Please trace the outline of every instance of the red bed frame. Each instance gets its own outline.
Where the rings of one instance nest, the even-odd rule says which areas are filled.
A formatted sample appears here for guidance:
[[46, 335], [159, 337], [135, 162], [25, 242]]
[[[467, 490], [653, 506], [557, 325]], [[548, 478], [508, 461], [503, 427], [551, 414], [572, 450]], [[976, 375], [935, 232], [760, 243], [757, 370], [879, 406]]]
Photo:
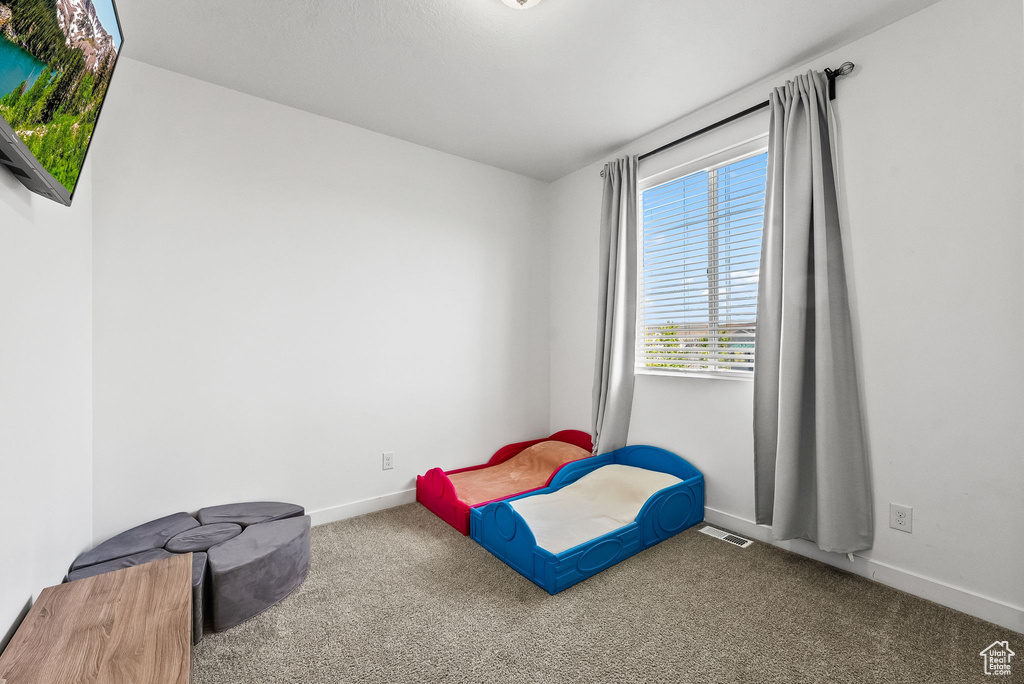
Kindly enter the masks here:
[[[416, 489], [418, 501], [436, 515], [464, 535], [469, 535], [470, 505], [459, 499], [454, 486], [448, 476], [452, 474], [481, 469], [500, 464], [518, 454], [527, 448], [545, 441], [559, 441], [574, 445], [590, 452], [593, 448], [590, 434], [576, 430], [562, 430], [546, 438], [510, 444], [501, 448], [484, 464], [444, 472], [441, 468], [433, 468], [424, 475], [417, 477]], [[471, 507], [483, 506], [490, 503], [545, 487], [565, 464], [553, 472], [545, 485], [477, 504]]]

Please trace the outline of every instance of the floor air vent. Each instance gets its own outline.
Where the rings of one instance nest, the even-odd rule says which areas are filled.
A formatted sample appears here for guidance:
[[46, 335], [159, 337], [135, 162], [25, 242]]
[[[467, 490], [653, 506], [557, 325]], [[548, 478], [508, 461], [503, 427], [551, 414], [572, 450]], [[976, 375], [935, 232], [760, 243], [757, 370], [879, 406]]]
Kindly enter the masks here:
[[735, 545], [741, 548], [745, 548], [753, 544], [753, 541], [709, 526], [706, 526], [699, 530], [700, 532]]

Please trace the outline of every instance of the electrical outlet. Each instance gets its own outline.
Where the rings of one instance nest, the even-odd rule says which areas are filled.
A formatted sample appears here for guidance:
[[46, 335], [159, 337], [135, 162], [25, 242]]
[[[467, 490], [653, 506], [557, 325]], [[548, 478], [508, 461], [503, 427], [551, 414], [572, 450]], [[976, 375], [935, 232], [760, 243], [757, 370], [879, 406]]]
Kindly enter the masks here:
[[394, 468], [394, 452], [384, 452], [382, 455], [382, 470], [390, 470]]
[[909, 533], [912, 533], [912, 517], [913, 511], [912, 507], [899, 505], [894, 503], [890, 503], [890, 513], [889, 524], [891, 528]]

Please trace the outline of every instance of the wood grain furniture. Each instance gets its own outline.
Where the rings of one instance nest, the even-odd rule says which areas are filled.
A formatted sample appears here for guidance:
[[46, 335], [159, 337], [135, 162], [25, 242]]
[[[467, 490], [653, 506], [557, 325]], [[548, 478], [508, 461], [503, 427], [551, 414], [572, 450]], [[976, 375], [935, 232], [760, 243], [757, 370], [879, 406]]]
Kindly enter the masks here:
[[184, 554], [44, 589], [0, 658], [0, 684], [77, 684], [83, 682], [110, 684], [189, 684], [192, 623], [192, 555]]

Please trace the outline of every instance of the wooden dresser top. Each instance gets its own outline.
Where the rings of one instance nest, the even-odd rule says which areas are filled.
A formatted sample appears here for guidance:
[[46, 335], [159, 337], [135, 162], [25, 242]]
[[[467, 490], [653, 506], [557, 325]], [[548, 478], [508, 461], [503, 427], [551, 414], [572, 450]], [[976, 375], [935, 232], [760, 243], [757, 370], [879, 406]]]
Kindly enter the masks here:
[[192, 555], [186, 554], [44, 589], [0, 658], [0, 684], [188, 684], [190, 675]]

